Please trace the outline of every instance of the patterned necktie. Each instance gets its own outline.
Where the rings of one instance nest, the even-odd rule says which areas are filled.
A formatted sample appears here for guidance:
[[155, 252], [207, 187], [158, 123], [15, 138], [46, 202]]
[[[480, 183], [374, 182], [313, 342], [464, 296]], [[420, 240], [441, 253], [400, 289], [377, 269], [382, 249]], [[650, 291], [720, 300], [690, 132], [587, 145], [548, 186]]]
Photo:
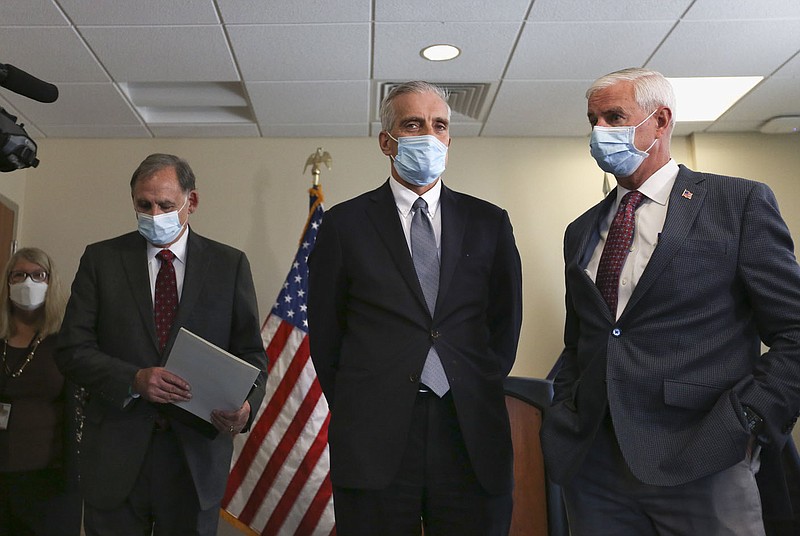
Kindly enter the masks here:
[[612, 313], [616, 317], [620, 275], [632, 243], [635, 224], [635, 211], [645, 198], [643, 194], [637, 191], [631, 191], [624, 195], [609, 230], [600, 260], [596, 277], [596, 284]]
[[[414, 213], [411, 228], [411, 243], [412, 259], [431, 317], [434, 313], [438, 293], [440, 268], [438, 252], [432, 225], [427, 215], [428, 204], [420, 196], [413, 204]], [[421, 375], [421, 382], [430, 388], [437, 396], [442, 397], [449, 389], [449, 383], [447, 377], [435, 348], [431, 345]]]
[[154, 313], [156, 332], [159, 343], [159, 350], [164, 351], [178, 306], [178, 298], [176, 278], [173, 262], [175, 256], [170, 250], [166, 249], [160, 251], [156, 256], [162, 262], [156, 279]]

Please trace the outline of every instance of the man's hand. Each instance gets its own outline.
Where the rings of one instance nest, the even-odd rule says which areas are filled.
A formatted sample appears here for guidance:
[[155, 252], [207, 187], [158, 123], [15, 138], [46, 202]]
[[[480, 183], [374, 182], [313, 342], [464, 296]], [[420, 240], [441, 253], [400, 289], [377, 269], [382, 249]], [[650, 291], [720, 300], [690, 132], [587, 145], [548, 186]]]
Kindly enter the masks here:
[[162, 367], [143, 368], [137, 372], [134, 381], [133, 388], [134, 392], [140, 395], [146, 400], [156, 403], [165, 403], [184, 402], [191, 399], [191, 388], [188, 383], [178, 376], [168, 371]]
[[229, 411], [213, 410], [211, 416], [211, 422], [216, 427], [219, 432], [229, 434], [233, 436], [241, 432], [246, 425], [250, 415], [250, 405], [248, 401], [245, 401], [241, 408], [236, 411]]

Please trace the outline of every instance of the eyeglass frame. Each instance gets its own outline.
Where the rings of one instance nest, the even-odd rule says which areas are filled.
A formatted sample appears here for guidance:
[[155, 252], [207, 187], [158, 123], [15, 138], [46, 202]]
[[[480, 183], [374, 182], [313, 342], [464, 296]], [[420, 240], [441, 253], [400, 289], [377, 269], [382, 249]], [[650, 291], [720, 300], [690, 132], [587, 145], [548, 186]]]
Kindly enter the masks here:
[[49, 277], [49, 273], [45, 270], [36, 270], [32, 272], [28, 272], [20, 270], [14, 270], [9, 273], [7, 280], [8, 284], [16, 284], [23, 283], [28, 277], [32, 281], [38, 283], [46, 282]]

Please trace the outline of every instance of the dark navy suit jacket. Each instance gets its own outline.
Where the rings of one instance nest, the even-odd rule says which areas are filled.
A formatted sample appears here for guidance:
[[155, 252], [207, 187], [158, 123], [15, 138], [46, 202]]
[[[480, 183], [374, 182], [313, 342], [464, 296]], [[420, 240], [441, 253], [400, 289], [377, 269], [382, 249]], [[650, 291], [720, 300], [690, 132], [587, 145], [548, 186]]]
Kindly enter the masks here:
[[[567, 314], [562, 366], [556, 378], [554, 402], [543, 424], [542, 442], [550, 478], [564, 484], [581, 465], [607, 409], [612, 416], [621, 451], [633, 474], [643, 482], [655, 485], [678, 485], [727, 468], [744, 459], [749, 436], [741, 406], [751, 406], [765, 421], [763, 435], [774, 452], [779, 452], [788, 438], [800, 407], [800, 271], [793, 250], [793, 243], [771, 190], [765, 184], [734, 178], [694, 172], [682, 166], [670, 195], [667, 217], [658, 244], [624, 311], [616, 321], [584, 269], [598, 238], [598, 224], [608, 213], [614, 193], [573, 222], [566, 231], [564, 245]], [[761, 355], [761, 341], [770, 349]]]
[[323, 391], [333, 411], [329, 431], [332, 483], [341, 487], [379, 489], [388, 485], [397, 472], [405, 447], [423, 363], [432, 343], [436, 348], [448, 377], [464, 441], [478, 480], [489, 493], [509, 492], [512, 485], [512, 454], [509, 425], [504, 399], [503, 381], [514, 364], [521, 323], [521, 264], [507, 213], [490, 203], [441, 187], [441, 268], [439, 293], [433, 317], [429, 312], [412, 261], [389, 183], [378, 188], [334, 207], [326, 213], [310, 258], [309, 317], [311, 354]]

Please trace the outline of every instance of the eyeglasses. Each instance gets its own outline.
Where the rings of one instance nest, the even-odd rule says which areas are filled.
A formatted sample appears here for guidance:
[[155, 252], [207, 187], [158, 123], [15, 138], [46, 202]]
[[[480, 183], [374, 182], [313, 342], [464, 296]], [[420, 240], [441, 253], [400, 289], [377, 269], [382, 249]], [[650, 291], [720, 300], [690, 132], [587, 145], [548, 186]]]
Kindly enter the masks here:
[[32, 271], [34, 272], [16, 271], [10, 271], [8, 278], [8, 284], [16, 284], [24, 282], [28, 277], [34, 282], [40, 283], [46, 281], [48, 277], [48, 272], [43, 270]]

